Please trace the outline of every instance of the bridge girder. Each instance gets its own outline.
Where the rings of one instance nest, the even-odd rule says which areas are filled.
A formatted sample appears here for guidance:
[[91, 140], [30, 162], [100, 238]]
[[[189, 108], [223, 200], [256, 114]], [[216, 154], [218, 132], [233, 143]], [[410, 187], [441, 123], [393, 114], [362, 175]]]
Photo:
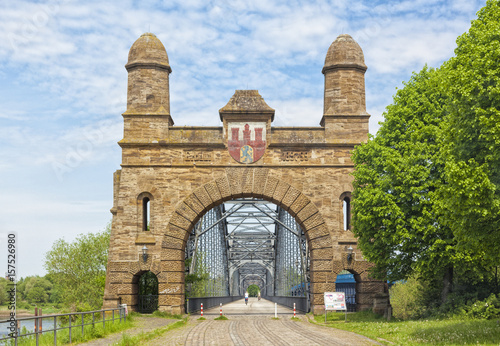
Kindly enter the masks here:
[[[202, 266], [196, 266], [196, 261], [202, 260], [206, 262], [209, 256], [211, 260], [208, 269], [212, 266], [220, 266], [214, 258], [216, 253], [228, 263], [224, 269], [225, 275], [219, 274], [218, 278], [227, 277], [229, 293], [240, 292], [244, 286], [248, 287], [251, 282], [258, 282], [259, 287], [269, 287], [284, 289], [289, 291], [292, 283], [283, 284], [283, 280], [294, 281], [306, 279], [306, 275], [296, 273], [304, 273], [307, 269], [307, 244], [304, 248], [305, 237], [293, 218], [289, 214], [265, 201], [250, 199], [241, 199], [228, 202], [208, 212], [196, 226], [189, 240], [188, 248], [193, 259], [189, 271], [193, 272], [198, 268], [206, 269], [208, 265]], [[213, 248], [204, 252], [197, 251], [197, 247], [201, 240], [212, 235], [218, 232], [223, 239], [224, 251]], [[298, 262], [292, 271], [294, 263], [284, 263], [288, 260]], [[278, 245], [278, 238], [289, 243]], [[293, 254], [283, 254], [287, 251], [301, 252]], [[273, 279], [272, 283], [268, 282], [269, 278]], [[289, 274], [294, 271], [294, 276]], [[218, 212], [212, 211], [218, 208]]]

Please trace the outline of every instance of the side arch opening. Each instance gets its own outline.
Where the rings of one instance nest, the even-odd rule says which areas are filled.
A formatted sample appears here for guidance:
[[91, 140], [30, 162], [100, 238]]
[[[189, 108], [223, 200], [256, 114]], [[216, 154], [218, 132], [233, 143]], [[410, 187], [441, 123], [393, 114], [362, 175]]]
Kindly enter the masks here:
[[159, 285], [158, 279], [156, 275], [150, 271], [144, 271], [134, 275], [133, 282], [136, 282], [138, 298], [138, 311], [142, 313], [152, 313], [158, 309]]
[[337, 276], [335, 284], [337, 292], [344, 292], [346, 302], [347, 312], [357, 312], [357, 289], [356, 291], [357, 282], [354, 274], [347, 270], [342, 270]]

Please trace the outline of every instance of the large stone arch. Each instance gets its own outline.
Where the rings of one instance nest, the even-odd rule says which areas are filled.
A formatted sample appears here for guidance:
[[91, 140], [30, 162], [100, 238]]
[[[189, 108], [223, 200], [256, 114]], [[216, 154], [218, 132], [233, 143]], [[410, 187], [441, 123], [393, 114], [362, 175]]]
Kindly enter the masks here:
[[[226, 201], [243, 197], [251, 197], [260, 198], [278, 205], [294, 216], [306, 235], [311, 255], [311, 298], [312, 306], [322, 306], [323, 300], [323, 292], [335, 290], [335, 279], [336, 275], [333, 271], [333, 249], [331, 235], [319, 210], [309, 197], [290, 184], [273, 176], [267, 168], [228, 168], [222, 176], [197, 188], [179, 203], [172, 214], [162, 241], [162, 272], [159, 277], [160, 287], [160, 307], [177, 306], [183, 299], [184, 287], [181, 282], [182, 288], [174, 293], [163, 293], [175, 289], [169, 279], [170, 275], [184, 276], [184, 269], [179, 262], [183, 261], [186, 242], [192, 229], [196, 223], [208, 210]], [[177, 269], [182, 267], [181, 272]]]

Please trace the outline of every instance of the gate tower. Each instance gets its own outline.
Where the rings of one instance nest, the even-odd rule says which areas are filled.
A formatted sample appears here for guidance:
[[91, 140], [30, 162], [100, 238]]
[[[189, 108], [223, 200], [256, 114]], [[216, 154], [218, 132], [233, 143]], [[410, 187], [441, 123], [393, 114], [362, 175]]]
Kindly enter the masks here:
[[175, 126], [170, 113], [169, 82], [170, 66], [165, 48], [155, 35], [146, 32], [131, 47], [126, 68], [128, 72], [127, 108], [124, 114], [124, 138], [118, 143], [122, 149], [122, 167], [114, 173], [113, 215], [104, 299], [104, 307], [113, 307], [120, 302], [128, 304], [133, 311], [138, 307], [139, 278], [146, 272], [151, 271], [158, 279], [158, 309], [174, 313], [183, 313], [185, 287], [184, 283], [186, 242], [195, 224], [208, 210], [226, 201], [244, 197], [260, 198], [275, 203], [294, 217], [305, 233], [310, 251], [310, 276], [311, 306], [314, 313], [323, 313], [323, 291], [335, 291], [336, 275], [345, 269], [356, 277], [356, 301], [358, 309], [383, 308], [374, 304], [385, 291], [385, 283], [369, 279], [368, 270], [372, 265], [363, 258], [349, 224], [353, 164], [349, 155], [355, 146], [367, 140], [369, 116], [365, 107], [364, 74], [367, 69], [361, 48], [349, 35], [341, 35], [330, 45], [323, 70], [325, 76], [324, 111], [318, 127], [273, 127], [274, 111], [256, 90], [237, 90], [226, 105], [219, 110], [221, 126], [210, 127], [192, 126]]

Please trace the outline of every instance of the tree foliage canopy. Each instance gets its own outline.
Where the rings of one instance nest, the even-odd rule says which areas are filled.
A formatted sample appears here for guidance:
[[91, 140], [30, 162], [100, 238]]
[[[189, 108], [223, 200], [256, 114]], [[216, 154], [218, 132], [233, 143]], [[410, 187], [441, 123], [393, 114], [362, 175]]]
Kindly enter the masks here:
[[380, 277], [388, 276], [392, 281], [406, 278], [415, 271], [434, 272], [440, 268], [446, 268], [454, 261], [453, 236], [449, 228], [442, 226], [438, 221], [439, 216], [435, 208], [436, 192], [443, 183], [443, 166], [440, 159], [438, 147], [439, 126], [445, 115], [445, 104], [446, 96], [441, 93], [439, 82], [439, 71], [425, 67], [420, 73], [414, 74], [404, 88], [398, 91], [394, 98], [394, 103], [386, 108], [385, 120], [375, 138], [355, 150], [353, 157], [356, 166], [353, 198], [353, 216], [354, 230], [359, 239], [359, 244], [366, 258], [376, 264], [376, 274]]
[[64, 304], [69, 307], [74, 307], [83, 306], [87, 308], [98, 308], [102, 305], [102, 301], [104, 290], [108, 252], [110, 231], [110, 225], [104, 231], [94, 234], [79, 235], [71, 244], [62, 239], [57, 240], [53, 245], [51, 250], [45, 255], [45, 267], [48, 272], [61, 288], [60, 294]]
[[446, 273], [447, 268], [456, 268], [464, 272], [472, 268], [479, 269], [498, 264], [500, 257], [500, 15], [499, 0], [490, 0], [478, 14], [469, 31], [457, 39], [456, 55], [437, 69], [425, 67], [418, 73], [414, 73], [409, 81], [394, 95], [394, 101], [384, 112], [385, 120], [376, 136], [354, 150], [353, 159], [356, 166], [353, 197], [353, 226], [364, 256], [376, 265], [375, 275], [393, 280], [405, 279], [414, 274], [430, 277]]
[[253, 284], [248, 286], [247, 291], [248, 292], [250, 297], [257, 297], [260, 291], [259, 286]]
[[442, 187], [441, 194], [442, 209], [444, 216], [442, 221], [452, 229], [461, 247], [482, 253], [489, 262], [498, 264], [500, 260], [500, 2], [491, 0], [478, 13], [478, 18], [472, 22], [470, 30], [457, 39], [456, 55], [444, 64], [447, 73], [442, 77], [450, 101], [447, 106], [449, 113], [443, 127], [442, 154], [446, 161], [445, 172], [447, 185]]

